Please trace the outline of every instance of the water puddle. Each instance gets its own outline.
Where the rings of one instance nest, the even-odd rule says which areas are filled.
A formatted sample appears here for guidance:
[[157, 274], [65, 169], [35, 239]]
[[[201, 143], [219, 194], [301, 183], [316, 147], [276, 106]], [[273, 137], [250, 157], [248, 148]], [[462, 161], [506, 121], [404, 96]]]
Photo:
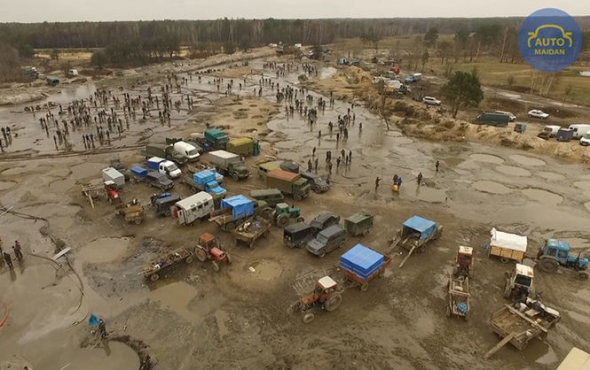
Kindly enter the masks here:
[[456, 167], [454, 166], [458, 166], [464, 161], [462, 158], [454, 157], [450, 157], [448, 158], [444, 158], [443, 161], [449, 166]]
[[71, 167], [71, 178], [78, 179], [95, 176], [97, 177], [101, 177], [101, 170], [109, 166], [102, 163], [85, 163]]
[[71, 353], [66, 350], [64, 354], [61, 350], [60, 358], [68, 358], [66, 362], [51, 368], [72, 369], [79, 369], [96, 370], [109, 369], [118, 370], [135, 369], [139, 368], [140, 362], [137, 353], [130, 347], [123, 343], [114, 341], [109, 341], [106, 347], [86, 348], [77, 349]]
[[585, 191], [590, 192], [590, 182], [588, 181], [578, 181], [573, 183], [575, 186]]
[[194, 287], [184, 282], [173, 282], [152, 291], [152, 295], [153, 299], [159, 302], [162, 308], [174, 312], [187, 321], [192, 322], [196, 322], [198, 318], [196, 314], [191, 312], [188, 307], [190, 302], [197, 296], [198, 292]]
[[546, 165], [546, 162], [540, 159], [535, 158], [527, 156], [519, 155], [510, 155], [510, 159], [517, 163], [521, 165], [530, 166], [542, 166]]
[[278, 278], [282, 273], [282, 269], [279, 263], [273, 261], [265, 260], [260, 260], [251, 263], [248, 267], [248, 269], [252, 274], [261, 279], [269, 281]]
[[16, 185], [16, 182], [8, 181], [0, 181], [0, 191], [2, 190], [6, 190]]
[[121, 238], [114, 238], [101, 238], [93, 241], [80, 249], [78, 254], [85, 262], [94, 263], [104, 263], [113, 261], [125, 255], [132, 240], [132, 238], [125, 237]]
[[500, 157], [492, 155], [484, 154], [473, 154], [469, 156], [469, 157], [474, 160], [480, 162], [495, 164], [500, 164], [504, 163], [504, 159]]
[[424, 186], [417, 186], [415, 194], [417, 199], [423, 201], [431, 203], [444, 203], [447, 196], [445, 191]]
[[494, 169], [497, 171], [507, 175], [514, 176], [524, 177], [531, 176], [531, 173], [527, 170], [518, 167], [510, 166], [498, 166]]
[[546, 365], [554, 363], [559, 360], [556, 354], [549, 345], [541, 340], [532, 340], [527, 347], [527, 350], [522, 352], [527, 361]]
[[467, 160], [457, 165], [457, 169], [458, 168], [466, 170], [479, 170], [480, 168], [480, 167], [476, 162], [471, 160]]
[[58, 180], [53, 182], [49, 185], [49, 189], [53, 192], [59, 194], [67, 192], [70, 189], [76, 185], [76, 180], [74, 179], [68, 179], [64, 180]]
[[509, 188], [499, 183], [491, 181], [476, 181], [472, 186], [475, 190], [486, 193], [497, 194], [507, 194], [513, 191]]
[[560, 203], [563, 201], [563, 197], [559, 195], [545, 190], [539, 189], [525, 189], [521, 191], [525, 195], [531, 200], [550, 205], [555, 205]]
[[548, 180], [552, 180], [559, 181], [566, 179], [564, 178], [566, 177], [560, 174], [549, 172], [538, 172], [537, 175]]
[[214, 314], [214, 315], [216, 319], [220, 339], [222, 339], [229, 334], [229, 331], [227, 327], [226, 323], [229, 319], [229, 315], [225, 311], [221, 310], [216, 310]]

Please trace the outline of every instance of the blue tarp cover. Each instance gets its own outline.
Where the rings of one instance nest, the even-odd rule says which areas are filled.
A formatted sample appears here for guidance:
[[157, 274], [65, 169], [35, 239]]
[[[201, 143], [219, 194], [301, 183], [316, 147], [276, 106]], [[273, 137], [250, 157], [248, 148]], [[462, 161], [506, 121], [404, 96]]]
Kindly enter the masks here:
[[343, 270], [355, 273], [359, 277], [363, 279], [367, 279], [374, 273], [383, 266], [384, 260], [384, 256], [360, 244], [359, 243], [341, 256], [340, 261], [340, 266]]
[[203, 185], [215, 180], [216, 176], [214, 172], [209, 170], [204, 170], [193, 174], [193, 180], [195, 184], [199, 185]]
[[436, 229], [436, 223], [418, 216], [414, 216], [406, 220], [403, 224], [403, 228], [409, 228], [416, 231], [420, 233], [420, 239], [424, 239], [433, 233]]
[[238, 219], [249, 216], [253, 215], [253, 204], [251, 200], [242, 195], [236, 195], [231, 197], [223, 199], [221, 202], [220, 207], [222, 209], [230, 207], [232, 208], [232, 215], [234, 219]]
[[135, 175], [140, 177], [144, 177], [147, 175], [148, 171], [148, 170], [140, 166], [136, 165], [135, 165], [131, 167], [131, 172]]

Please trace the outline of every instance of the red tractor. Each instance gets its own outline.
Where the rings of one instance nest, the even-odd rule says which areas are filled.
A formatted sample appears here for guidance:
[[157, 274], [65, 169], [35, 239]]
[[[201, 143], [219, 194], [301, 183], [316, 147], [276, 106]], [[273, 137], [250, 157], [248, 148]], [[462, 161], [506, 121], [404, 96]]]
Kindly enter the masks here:
[[119, 203], [123, 202], [122, 201], [119, 195], [119, 189], [115, 182], [110, 180], [104, 182], [104, 186], [106, 197], [110, 204]]
[[304, 323], [311, 323], [315, 317], [313, 310], [319, 308], [329, 312], [336, 310], [342, 302], [341, 288], [339, 287], [337, 282], [329, 276], [324, 276], [316, 282], [314, 290], [301, 298], [289, 307], [291, 312], [300, 311], [302, 315], [302, 319]]
[[219, 262], [223, 262], [231, 264], [231, 259], [230, 255], [223, 251], [221, 246], [215, 237], [209, 233], [205, 233], [199, 236], [199, 244], [195, 248], [195, 254], [200, 261], [203, 262], [210, 260], [212, 264], [214, 271], [218, 272], [220, 268]]
[[474, 263], [473, 252], [473, 248], [470, 247], [460, 246], [457, 254], [454, 269], [453, 274], [456, 278], [460, 277], [464, 277], [473, 278], [473, 269]]

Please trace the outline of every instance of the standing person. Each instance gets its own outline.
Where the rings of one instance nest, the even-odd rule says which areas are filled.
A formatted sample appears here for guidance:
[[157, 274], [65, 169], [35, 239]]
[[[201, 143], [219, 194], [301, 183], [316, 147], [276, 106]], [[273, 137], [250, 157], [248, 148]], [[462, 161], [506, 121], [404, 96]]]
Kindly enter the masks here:
[[315, 157], [316, 149], [315, 145], [312, 150], [312, 158]]
[[11, 256], [6, 252], [3, 252], [3, 257], [7, 264], [10, 269], [13, 269], [13, 265]]
[[423, 176], [421, 172], [420, 172], [417, 177], [417, 183], [419, 187], [421, 184], [421, 180], [422, 182]]
[[311, 172], [312, 170], [312, 162], [310, 158], [308, 161], [308, 172]]
[[314, 169], [317, 174], [318, 165], [319, 163], [319, 159], [317, 158], [315, 158], [314, 165]]
[[98, 328], [98, 332], [100, 339], [105, 339], [107, 335], [106, 329], [106, 325], [103, 319], [100, 319], [99, 322]]
[[380, 177], [376, 177], [375, 184], [375, 192], [377, 192], [381, 179]]
[[341, 157], [338, 157], [336, 161], [337, 167], [336, 165], [336, 169], [338, 172], [339, 168], [341, 161]]
[[439, 172], [440, 161], [439, 163], [438, 159], [435, 164], [436, 172]]
[[17, 241], [15, 241], [15, 245], [12, 247], [14, 251], [16, 259], [20, 262], [23, 258], [21, 246], [19, 242]]

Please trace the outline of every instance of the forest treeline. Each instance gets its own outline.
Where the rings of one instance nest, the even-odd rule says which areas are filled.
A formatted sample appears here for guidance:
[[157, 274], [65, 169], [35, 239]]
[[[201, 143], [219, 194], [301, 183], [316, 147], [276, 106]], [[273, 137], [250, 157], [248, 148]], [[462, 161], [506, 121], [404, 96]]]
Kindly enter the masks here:
[[[516, 35], [523, 18], [492, 18], [352, 19], [286, 20], [276, 19], [254, 20], [242, 19], [137, 21], [121, 22], [19, 23], [0, 23], [0, 50], [4, 50], [0, 59], [6, 65], [9, 61], [13, 66], [15, 56], [26, 59], [35, 55], [35, 49], [52, 49], [52, 54], [58, 61], [60, 49], [100, 49], [94, 54], [93, 65], [101, 67], [107, 64], [123, 66], [139, 65], [177, 56], [181, 47], [189, 47], [191, 56], [201, 57], [220, 52], [231, 53], [238, 49], [244, 50], [272, 43], [315, 45], [328, 44], [340, 39], [360, 37], [377, 49], [380, 40], [391, 36], [408, 35], [425, 35], [419, 50], [411, 51], [412, 55], [436, 48], [442, 63], [452, 55], [456, 59], [461, 50], [464, 58], [471, 60], [481, 52], [497, 56], [499, 61], [514, 62], [518, 57], [516, 46]], [[579, 17], [578, 21], [583, 30], [590, 31], [590, 17]], [[439, 34], [455, 34], [453, 41], [437, 40]]]

